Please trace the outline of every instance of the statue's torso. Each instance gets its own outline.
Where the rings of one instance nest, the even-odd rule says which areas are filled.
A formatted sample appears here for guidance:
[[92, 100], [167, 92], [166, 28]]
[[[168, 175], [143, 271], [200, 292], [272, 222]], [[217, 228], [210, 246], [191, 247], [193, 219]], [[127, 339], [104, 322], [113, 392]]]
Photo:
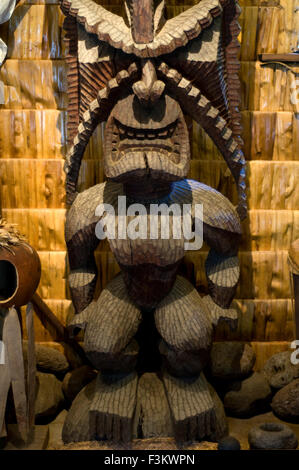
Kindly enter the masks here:
[[[163, 239], [160, 231], [158, 239], [152, 239], [149, 234], [152, 221], [150, 214], [150, 203], [143, 204], [147, 211], [147, 237], [133, 239], [128, 236], [120, 238], [118, 232], [120, 220], [119, 205], [119, 196], [125, 197], [123, 186], [117, 183], [107, 182], [91, 188], [84, 192], [79, 194], [70, 212], [69, 217], [74, 219], [73, 233], [80, 231], [85, 226], [97, 225], [103, 219], [96, 215], [96, 208], [101, 204], [109, 204], [115, 212], [115, 238], [109, 240], [110, 247], [122, 271], [130, 297], [142, 308], [149, 308], [156, 305], [168, 294], [172, 287], [176, 277], [180, 263], [183, 258], [187, 241], [184, 237], [183, 229], [180, 238], [173, 237], [173, 219], [170, 212], [169, 233], [169, 238]], [[203, 204], [203, 222], [204, 232], [207, 227], [213, 230], [218, 229], [229, 234], [241, 232], [239, 219], [233, 206], [227, 199], [214, 189], [192, 180], [183, 180], [173, 184], [169, 195], [158, 201], [151, 201], [155, 204], [165, 204], [169, 206], [176, 203], [182, 210], [184, 204], [189, 204], [193, 221], [195, 213], [196, 204]], [[127, 207], [142, 201], [134, 201], [126, 199]], [[136, 216], [127, 217], [126, 230], [129, 224]], [[136, 228], [140, 231], [140, 226]]]

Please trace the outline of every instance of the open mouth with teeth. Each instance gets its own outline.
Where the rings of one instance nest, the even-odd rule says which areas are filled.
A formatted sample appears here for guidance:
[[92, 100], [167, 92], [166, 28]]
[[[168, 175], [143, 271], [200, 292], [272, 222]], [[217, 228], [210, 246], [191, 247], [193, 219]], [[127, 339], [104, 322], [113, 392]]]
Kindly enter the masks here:
[[146, 108], [142, 106], [134, 95], [130, 95], [117, 103], [108, 120], [105, 133], [105, 172], [107, 177], [119, 182], [127, 182], [134, 177], [148, 175], [155, 179], [174, 181], [184, 178], [188, 174], [190, 157], [189, 135], [183, 114], [177, 102], [167, 95], [151, 108]]

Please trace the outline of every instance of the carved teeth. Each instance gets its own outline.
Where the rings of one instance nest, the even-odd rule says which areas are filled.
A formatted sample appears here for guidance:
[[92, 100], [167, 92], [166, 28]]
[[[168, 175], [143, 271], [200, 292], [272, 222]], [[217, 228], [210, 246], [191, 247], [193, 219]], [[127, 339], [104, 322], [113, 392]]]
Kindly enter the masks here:
[[121, 139], [136, 139], [140, 140], [145, 139], [143, 140], [166, 139], [171, 138], [178, 130], [178, 123], [177, 121], [172, 124], [166, 128], [162, 129], [136, 129], [129, 127], [124, 126], [124, 125], [117, 121], [115, 121], [115, 128], [117, 129], [116, 133], [117, 132]]
[[167, 138], [168, 136], [168, 130], [163, 131], [159, 132], [159, 138]]
[[139, 139], [144, 139], [146, 138], [146, 134], [145, 133], [140, 131], [136, 131], [136, 138]]
[[110, 153], [113, 164], [117, 165], [120, 173], [126, 169], [122, 170], [120, 166], [123, 162], [131, 158], [136, 158], [137, 154], [145, 154], [147, 158], [152, 158], [156, 159], [165, 158], [165, 166], [167, 161], [176, 166], [172, 169], [175, 171], [175, 167], [181, 162], [182, 142], [183, 134], [181, 122], [179, 119], [166, 127], [158, 129], [142, 128], [136, 128], [124, 125], [115, 118], [110, 136]]

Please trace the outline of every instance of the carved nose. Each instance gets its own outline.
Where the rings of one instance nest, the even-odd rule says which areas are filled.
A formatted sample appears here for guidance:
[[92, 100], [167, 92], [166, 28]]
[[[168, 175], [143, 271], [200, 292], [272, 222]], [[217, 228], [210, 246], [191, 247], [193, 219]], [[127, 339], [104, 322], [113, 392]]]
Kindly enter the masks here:
[[155, 67], [151, 60], [145, 60], [142, 65], [142, 77], [140, 81], [136, 82], [133, 86], [133, 90], [135, 94], [143, 105], [149, 106], [155, 103], [161, 96], [165, 88], [165, 84], [161, 81], [157, 79]]

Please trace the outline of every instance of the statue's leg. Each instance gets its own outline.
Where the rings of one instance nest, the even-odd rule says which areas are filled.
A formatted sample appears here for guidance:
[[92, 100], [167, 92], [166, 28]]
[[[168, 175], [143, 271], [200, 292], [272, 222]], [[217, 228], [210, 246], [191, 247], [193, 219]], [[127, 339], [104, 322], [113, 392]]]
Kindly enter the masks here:
[[[94, 440], [101, 440], [130, 441], [132, 437], [133, 418], [136, 405], [137, 384], [138, 380], [137, 375], [134, 369], [137, 361], [138, 345], [133, 339], [141, 320], [141, 314], [138, 308], [129, 300], [121, 274], [114, 278], [102, 292], [98, 300], [94, 301], [82, 312], [75, 317], [69, 326], [70, 330], [84, 329], [84, 349], [93, 366], [100, 371], [98, 375], [88, 409], [88, 419], [85, 411], [81, 424], [85, 423], [87, 436]], [[75, 400], [67, 418], [63, 434], [65, 442], [69, 442], [69, 436], [74, 437], [74, 427], [79, 425], [78, 420], [78, 406], [84, 408], [80, 400]]]
[[172, 414], [174, 425], [174, 433], [178, 441], [200, 440], [204, 438], [217, 439], [226, 434], [227, 429], [223, 407], [216, 393], [207, 382], [202, 371], [207, 362], [212, 340], [213, 326], [209, 311], [206, 307], [206, 303], [201, 298], [193, 286], [185, 279], [178, 276], [171, 292], [160, 304], [155, 313], [155, 320], [157, 328], [163, 339], [159, 347], [164, 359], [165, 368], [163, 374], [163, 380]]
[[135, 364], [136, 354], [132, 356], [132, 352], [128, 350], [128, 345], [136, 333], [142, 318], [141, 312], [133, 303], [128, 296], [126, 288], [121, 273], [111, 281], [101, 293], [98, 299], [92, 302], [79, 314], [75, 316], [72, 322], [68, 327], [71, 330], [84, 329], [84, 349], [89, 359], [95, 368], [102, 371], [118, 371], [122, 372], [134, 369]]

